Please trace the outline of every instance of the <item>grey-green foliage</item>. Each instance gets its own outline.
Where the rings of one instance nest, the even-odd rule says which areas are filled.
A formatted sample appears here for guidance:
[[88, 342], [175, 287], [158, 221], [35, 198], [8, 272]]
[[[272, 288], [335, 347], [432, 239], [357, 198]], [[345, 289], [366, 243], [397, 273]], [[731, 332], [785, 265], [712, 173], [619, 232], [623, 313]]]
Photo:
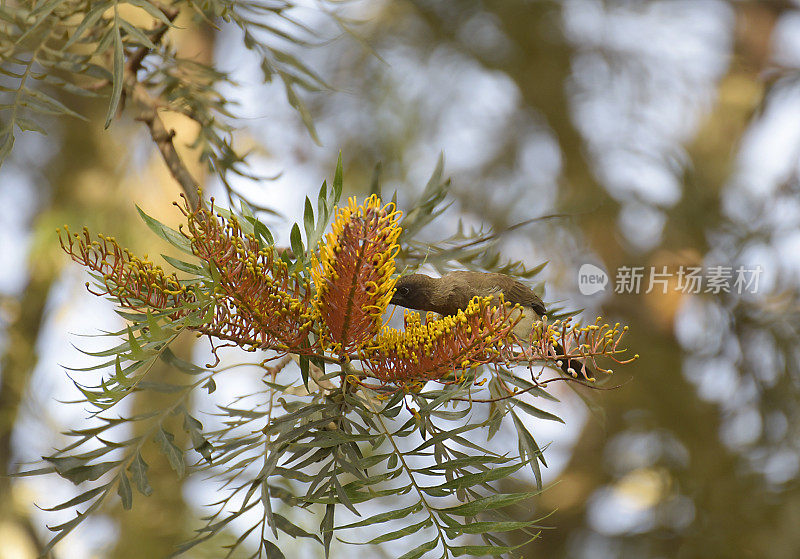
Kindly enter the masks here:
[[[210, 478], [219, 497], [209, 504], [212, 511], [179, 553], [216, 536], [233, 543], [227, 546], [230, 554], [245, 552], [254, 557], [284, 557], [280, 549], [290, 537], [306, 540], [329, 553], [333, 540], [391, 547], [404, 557], [515, 556], [515, 548], [539, 536], [539, 518], [525, 504], [537, 491], [509, 492], [509, 479], [532, 477], [541, 486], [540, 465], [545, 465], [544, 455], [522, 417], [561, 421], [557, 417], [531, 404], [536, 398], [556, 399], [530, 379], [529, 369], [477, 368], [446, 384], [431, 383], [420, 391], [404, 392], [370, 382], [352, 384], [347, 378], [364, 378], [358, 362], [324, 364], [324, 359], [295, 357], [301, 367], [286, 367], [288, 357], [271, 369], [279, 355], [272, 351], [239, 354], [263, 372], [263, 387], [255, 393], [242, 393], [233, 403], [217, 401], [216, 387], [230, 368], [220, 364], [203, 367], [181, 360], [169, 347], [184, 331], [212, 323], [219, 273], [192, 254], [186, 238], [141, 212], [149, 228], [187, 256], [166, 260], [181, 273], [197, 298], [179, 315], [149, 311], [143, 301], [132, 301], [142, 311], [119, 310], [129, 326], [108, 336], [119, 341], [108, 350], [89, 354], [99, 362], [71, 373], [84, 398], [79, 404], [93, 409], [93, 425], [63, 433], [70, 442], [46, 458], [46, 466], [21, 475], [55, 474], [78, 485], [78, 496], [46, 510], [75, 510], [75, 518], [50, 528], [54, 533], [48, 550], [106, 502], [118, 499], [126, 510], [154, 491], [148, 479], [148, 465], [160, 452], [179, 476], [195, 474]], [[310, 203], [303, 221], [310, 244], [298, 246], [298, 255], [321, 237], [342, 190], [341, 157], [331, 188], [322, 185], [316, 217]], [[438, 202], [413, 208], [405, 219], [425, 221], [438, 213], [447, 187], [438, 168], [424, 196]], [[119, 404], [132, 393], [159, 392], [161, 407], [133, 416], [121, 414]], [[263, 243], [271, 242], [272, 234], [246, 206], [238, 218], [245, 230]], [[184, 382], [165, 383], [147, 375], [157, 361], [165, 362], [184, 374]], [[518, 434], [515, 449], [504, 443], [499, 453], [488, 443], [504, 422]], [[191, 402], [216, 406], [215, 428], [205, 428]], [[176, 442], [179, 429], [188, 432], [191, 448], [181, 448]], [[125, 438], [133, 421], [140, 425], [134, 438]], [[437, 266], [455, 264], [432, 255]], [[297, 274], [308, 274], [308, 267], [297, 266]], [[106, 278], [95, 276], [99, 289]], [[513, 531], [515, 545], [506, 536]]]
[[[313, 46], [314, 32], [292, 16], [293, 3], [227, 0], [152, 2], [145, 0], [39, 0], [0, 4], [0, 164], [11, 153], [17, 133], [30, 131], [47, 134], [49, 116], [83, 117], [71, 105], [72, 96], [102, 96], [106, 101], [106, 128], [129, 100], [133, 84], [144, 86], [158, 104], [188, 116], [200, 125], [195, 143], [204, 162], [226, 182], [228, 172], [249, 176], [244, 155], [233, 148], [230, 105], [220, 93], [221, 84], [232, 83], [228, 75], [211, 66], [177, 57], [166, 33], [173, 25], [172, 21], [180, 11], [192, 12], [194, 24], [234, 25], [242, 31], [244, 45], [259, 54], [265, 82], [279, 77], [285, 87], [288, 101], [298, 111], [311, 134], [316, 136], [310, 114], [302, 99], [302, 91], [318, 91], [327, 84], [292, 51]], [[150, 15], [152, 23], [138, 25], [130, 15], [132, 6]]]

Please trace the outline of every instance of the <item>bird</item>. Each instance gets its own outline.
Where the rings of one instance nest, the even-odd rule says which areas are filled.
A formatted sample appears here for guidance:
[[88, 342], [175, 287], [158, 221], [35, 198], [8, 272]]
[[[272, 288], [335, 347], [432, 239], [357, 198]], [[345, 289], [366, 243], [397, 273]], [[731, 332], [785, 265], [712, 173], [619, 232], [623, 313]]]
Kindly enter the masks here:
[[[454, 315], [460, 310], [465, 310], [472, 299], [477, 296], [481, 297], [502, 295], [506, 303], [519, 304], [522, 309], [522, 318], [512, 330], [519, 340], [528, 340], [535, 323], [547, 314], [546, 307], [542, 300], [530, 287], [511, 276], [500, 273], [465, 271], [452, 271], [438, 278], [416, 273], [399, 277], [390, 303], [414, 310], [435, 312], [443, 316]], [[557, 360], [559, 366], [568, 376], [576, 376], [575, 370], [581, 371], [588, 379], [593, 376], [585, 365], [575, 360]], [[557, 343], [554, 348], [556, 352], [563, 354], [563, 349]]]

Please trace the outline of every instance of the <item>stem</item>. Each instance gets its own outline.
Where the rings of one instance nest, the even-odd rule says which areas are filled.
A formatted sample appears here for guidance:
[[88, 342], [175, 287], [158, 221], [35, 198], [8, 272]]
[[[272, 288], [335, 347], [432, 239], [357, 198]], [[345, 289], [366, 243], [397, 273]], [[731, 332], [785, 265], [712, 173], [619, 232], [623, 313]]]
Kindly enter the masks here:
[[[125, 77], [126, 89], [123, 93], [129, 94], [141, 108], [141, 113], [136, 119], [145, 123], [170, 173], [184, 192], [190, 205], [195, 208], [200, 205], [200, 198], [198, 192], [199, 185], [192, 176], [176, 149], [173, 142], [175, 132], [167, 129], [158, 114], [159, 102], [152, 96], [144, 85], [137, 81], [137, 73], [141, 68], [145, 58], [151, 53], [151, 49], [143, 46], [135, 51], [129, 59], [125, 69]], [[163, 22], [153, 32], [152, 42], [158, 46], [171, 26]], [[171, 22], [177, 18], [179, 10], [174, 8], [160, 7], [167, 19]]]
[[175, 130], [167, 130], [163, 121], [158, 114], [158, 101], [152, 97], [144, 86], [138, 82], [133, 85], [132, 90], [133, 97], [143, 109], [137, 120], [144, 122], [150, 133], [151, 138], [156, 145], [170, 173], [183, 190], [191, 207], [196, 208], [201, 204], [198, 192], [199, 185], [192, 176], [176, 149], [173, 141]]
[[430, 506], [424, 494], [412, 474], [412, 470], [405, 461], [403, 454], [397, 446], [391, 433], [385, 424], [381, 415], [373, 406], [371, 401], [366, 399], [367, 404], [373, 412], [380, 423], [382, 428], [394, 450], [395, 454], [400, 462], [410, 481], [418, 495], [429, 516], [433, 522], [437, 530], [439, 539], [442, 543], [445, 550], [445, 558], [447, 555], [447, 544], [443, 529], [434, 512], [434, 507]]

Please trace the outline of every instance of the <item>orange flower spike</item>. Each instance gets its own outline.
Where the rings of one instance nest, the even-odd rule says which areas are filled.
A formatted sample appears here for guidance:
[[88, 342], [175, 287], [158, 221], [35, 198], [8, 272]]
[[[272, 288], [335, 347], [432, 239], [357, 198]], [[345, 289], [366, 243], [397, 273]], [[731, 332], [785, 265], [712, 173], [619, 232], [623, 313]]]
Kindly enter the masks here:
[[357, 205], [355, 197], [350, 199], [347, 207], [339, 208], [331, 231], [320, 245], [318, 255], [313, 255], [311, 274], [317, 292], [313, 304], [322, 324], [322, 342], [332, 351], [342, 356], [358, 350], [378, 333], [382, 325], [382, 316], [390, 301], [394, 288], [395, 256], [399, 250], [397, 242], [401, 229], [398, 224], [400, 212], [396, 211], [393, 204], [383, 205], [374, 194], [361, 205]]
[[226, 218], [214, 212], [212, 200], [210, 209], [200, 208], [191, 211], [187, 205], [184, 210], [187, 219], [188, 233], [184, 233], [190, 241], [194, 253], [209, 264], [211, 269], [219, 272], [219, 282], [215, 287], [215, 317], [212, 323], [201, 328], [204, 333], [223, 338], [252, 349], [269, 347], [274, 349], [312, 352], [312, 347], [300, 347], [313, 325], [313, 309], [310, 303], [310, 285], [297, 275], [289, 272], [287, 264], [278, 258], [273, 246], [263, 246], [251, 235], [245, 235], [236, 217]]
[[113, 237], [98, 235], [99, 241], [93, 241], [87, 228], [83, 228], [82, 234], [70, 233], [66, 227], [64, 233], [58, 232], [62, 249], [75, 261], [96, 274], [99, 284], [99, 291], [89, 290], [93, 294], [101, 296], [108, 295], [116, 298], [121, 306], [140, 311], [150, 309], [175, 311], [173, 318], [184, 312], [181, 308], [184, 304], [195, 300], [194, 294], [179, 282], [175, 274], [167, 275], [162, 269], [146, 259], [140, 259], [127, 250], [122, 248]]

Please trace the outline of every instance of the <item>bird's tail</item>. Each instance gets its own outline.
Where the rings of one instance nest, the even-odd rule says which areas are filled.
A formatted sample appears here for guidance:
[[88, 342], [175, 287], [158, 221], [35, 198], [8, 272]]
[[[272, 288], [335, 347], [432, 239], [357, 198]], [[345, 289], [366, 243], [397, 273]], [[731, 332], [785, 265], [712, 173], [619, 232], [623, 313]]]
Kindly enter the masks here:
[[565, 352], [563, 347], [557, 343], [553, 346], [556, 356], [556, 363], [563, 372], [568, 376], [574, 378], [590, 380], [594, 380], [595, 376], [593, 370], [590, 368], [583, 362], [577, 359], [568, 358], [564, 356]]

